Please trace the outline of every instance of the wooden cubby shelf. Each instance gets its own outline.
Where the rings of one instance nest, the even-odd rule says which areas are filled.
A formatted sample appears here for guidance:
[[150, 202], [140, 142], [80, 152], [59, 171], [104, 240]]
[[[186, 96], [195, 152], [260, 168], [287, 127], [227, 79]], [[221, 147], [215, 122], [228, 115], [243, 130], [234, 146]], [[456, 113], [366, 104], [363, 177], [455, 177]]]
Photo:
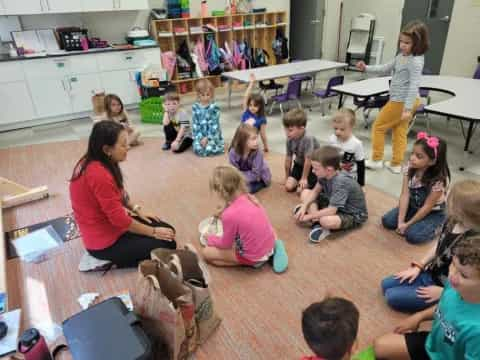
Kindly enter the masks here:
[[[207, 34], [213, 34], [218, 47], [223, 47], [226, 42], [229, 46], [233, 50], [233, 41], [237, 42], [246, 40], [252, 48], [261, 48], [266, 50], [269, 56], [269, 60], [270, 64], [275, 64], [275, 58], [272, 48], [272, 43], [275, 38], [277, 28], [282, 28], [285, 32], [287, 23], [287, 16], [286, 12], [264, 12], [266, 13], [240, 14], [199, 18], [155, 20], [152, 21], [152, 35], [157, 41], [162, 52], [169, 51], [176, 51], [181, 43], [186, 40], [191, 51], [198, 38], [204, 39]], [[178, 76], [178, 68], [171, 82], [177, 85], [177, 91], [185, 93], [194, 91], [196, 82], [201, 78], [194, 78], [180, 79]], [[220, 75], [208, 75], [203, 77], [209, 79], [215, 87], [221, 86]], [[217, 31], [209, 32], [204, 31], [202, 27], [206, 25], [211, 25]]]

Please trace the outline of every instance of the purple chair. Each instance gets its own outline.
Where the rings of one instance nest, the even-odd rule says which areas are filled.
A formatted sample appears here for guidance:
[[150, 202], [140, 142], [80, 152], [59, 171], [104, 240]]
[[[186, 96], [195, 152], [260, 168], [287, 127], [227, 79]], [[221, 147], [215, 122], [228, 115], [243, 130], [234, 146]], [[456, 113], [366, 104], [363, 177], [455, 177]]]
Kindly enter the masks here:
[[424, 116], [426, 118], [427, 122], [427, 131], [430, 132], [430, 120], [427, 115], [427, 113], [425, 110], [425, 106], [424, 104], [420, 104], [417, 108], [414, 115], [413, 115], [408, 127], [407, 134], [408, 134], [413, 127], [417, 118], [418, 115]]
[[370, 114], [373, 109], [381, 109], [389, 100], [389, 94], [384, 95], [379, 95], [368, 97], [356, 97], [358, 96], [353, 97], [353, 102], [356, 107], [355, 110], [356, 111], [361, 108], [362, 108], [363, 115], [365, 124], [364, 125], [365, 129], [369, 129], [368, 128], [370, 124], [369, 118]]
[[480, 80], [480, 63], [479, 63], [473, 76], [473, 79], [477, 79]]
[[[426, 100], [427, 105], [429, 105], [431, 103], [431, 99], [429, 95], [429, 90], [427, 89], [419, 88], [419, 95], [421, 98], [425, 98]], [[425, 68], [422, 70], [422, 74], [425, 75], [431, 75], [432, 73], [431, 69]]]
[[[290, 78], [290, 80], [300, 80], [303, 85], [303, 82], [306, 82], [305, 90], [307, 90], [309, 89], [309, 83], [313, 91], [314, 82], [314, 78], [315, 74], [305, 74], [301, 75], [292, 75]], [[301, 61], [302, 60], [292, 60], [291, 62], [293, 63]]]
[[[325, 115], [325, 109], [324, 105], [325, 101], [326, 100], [332, 97], [338, 96], [339, 94], [332, 90], [330, 89], [335, 86], [342, 85], [344, 82], [344, 77], [343, 75], [339, 75], [333, 77], [329, 79], [326, 89], [321, 89], [313, 91], [313, 93], [318, 99], [319, 97], [322, 107], [322, 115]], [[330, 108], [331, 107], [331, 103], [330, 102], [329, 107]]]
[[278, 102], [280, 110], [283, 115], [283, 103], [288, 103], [292, 100], [295, 100], [297, 103], [299, 108], [303, 108], [300, 101], [301, 85], [302, 82], [299, 80], [290, 80], [287, 85], [287, 89], [285, 93], [278, 95], [272, 97], [272, 104], [270, 108], [269, 114], [271, 114], [273, 110], [274, 105]]

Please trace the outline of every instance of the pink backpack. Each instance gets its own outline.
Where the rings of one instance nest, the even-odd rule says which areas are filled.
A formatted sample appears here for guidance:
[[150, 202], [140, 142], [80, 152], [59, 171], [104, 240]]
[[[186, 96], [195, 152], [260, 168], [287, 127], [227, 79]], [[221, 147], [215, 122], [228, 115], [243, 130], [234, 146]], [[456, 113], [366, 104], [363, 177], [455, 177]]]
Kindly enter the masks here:
[[198, 39], [195, 45], [194, 49], [194, 53], [197, 57], [197, 60], [201, 70], [204, 74], [206, 74], [208, 70], [208, 64], [206, 60], [205, 49], [204, 44], [202, 40]]
[[172, 80], [176, 67], [176, 55], [175, 53], [171, 51], [166, 51], [168, 52], [162, 52], [161, 55], [162, 65], [164, 69], [166, 69], [168, 74], [169, 80]]

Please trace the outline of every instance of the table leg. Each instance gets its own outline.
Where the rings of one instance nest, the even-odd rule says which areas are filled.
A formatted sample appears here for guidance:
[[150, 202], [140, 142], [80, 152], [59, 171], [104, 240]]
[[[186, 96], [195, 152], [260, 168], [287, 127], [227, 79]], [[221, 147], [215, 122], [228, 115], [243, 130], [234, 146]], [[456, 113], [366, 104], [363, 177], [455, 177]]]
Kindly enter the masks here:
[[232, 78], [229, 78], [228, 83], [228, 108], [231, 109], [231, 101], [232, 85]]
[[474, 121], [470, 120], [464, 147], [463, 162], [459, 168], [460, 172], [465, 170], [465, 164], [468, 163], [469, 153], [469, 147], [471, 139], [471, 138], [473, 134]]
[[342, 108], [344, 99], [344, 94], [342, 93], [340, 93], [339, 98], [338, 109]]
[[313, 93], [316, 87], [316, 83], [317, 73], [314, 73], [312, 83], [312, 87], [311, 92]]

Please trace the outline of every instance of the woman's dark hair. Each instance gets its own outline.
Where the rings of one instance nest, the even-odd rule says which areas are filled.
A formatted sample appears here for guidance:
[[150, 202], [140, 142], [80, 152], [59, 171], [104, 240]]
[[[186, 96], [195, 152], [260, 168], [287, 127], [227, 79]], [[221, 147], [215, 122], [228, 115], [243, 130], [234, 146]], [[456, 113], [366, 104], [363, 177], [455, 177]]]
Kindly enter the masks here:
[[90, 162], [95, 161], [99, 161], [113, 176], [117, 185], [121, 189], [123, 189], [123, 178], [119, 164], [111, 161], [103, 149], [104, 146], [113, 146], [117, 143], [120, 133], [126, 129], [120, 124], [116, 122], [108, 120], [104, 120], [96, 123], [94, 125], [88, 141], [88, 148], [86, 154], [82, 156], [75, 166], [70, 181], [73, 181], [80, 177], [85, 171]]
[[[447, 160], [447, 147], [446, 142], [442, 139], [437, 137], [438, 143], [437, 151], [428, 144], [428, 138], [417, 139], [413, 146], [421, 146], [426, 155], [431, 159], [435, 161], [434, 164], [427, 168], [422, 177], [421, 182], [428, 188], [433, 186], [436, 182], [441, 181], [445, 187], [450, 181], [451, 174], [450, 172]], [[415, 175], [416, 169], [410, 168], [408, 174], [409, 180]]]
[[258, 106], [258, 111], [255, 115], [258, 117], [265, 117], [265, 101], [263, 97], [259, 94], [252, 94], [248, 97], [247, 106], [248, 107], [252, 101], [257, 108]]

